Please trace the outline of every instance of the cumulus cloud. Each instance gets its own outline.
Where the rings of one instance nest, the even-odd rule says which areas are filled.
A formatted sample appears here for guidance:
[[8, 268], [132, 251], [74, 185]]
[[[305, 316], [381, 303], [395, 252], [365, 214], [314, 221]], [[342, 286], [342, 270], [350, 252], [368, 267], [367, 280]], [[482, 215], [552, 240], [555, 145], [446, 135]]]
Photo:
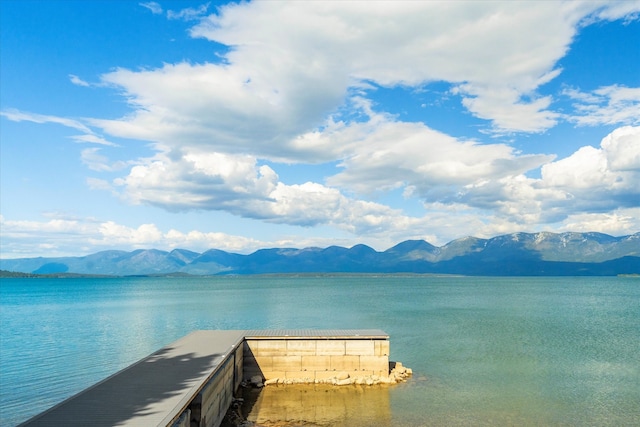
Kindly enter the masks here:
[[[598, 148], [586, 145], [571, 155], [557, 160], [521, 157], [510, 148], [499, 144], [483, 146], [470, 142], [462, 142], [411, 125], [406, 128], [380, 120], [379, 132], [343, 129], [365, 135], [377, 156], [394, 158], [393, 145], [385, 153], [383, 144], [387, 124], [403, 144], [426, 144], [433, 154], [416, 159], [423, 167], [406, 167], [411, 173], [403, 173], [401, 161], [396, 170], [388, 176], [387, 185], [405, 185], [405, 191], [421, 194], [426, 212], [421, 216], [411, 216], [385, 205], [345, 196], [337, 187], [308, 182], [295, 185], [284, 185], [273, 170], [250, 156], [215, 153], [163, 153], [133, 167], [127, 177], [115, 182], [133, 201], [174, 209], [192, 208], [222, 210], [241, 216], [260, 219], [275, 224], [329, 226], [382, 251], [405, 238], [424, 239], [440, 245], [464, 235], [483, 237], [519, 231], [525, 226], [531, 231], [597, 231], [617, 235], [634, 233], [640, 225], [640, 127], [622, 126], [603, 138]], [[46, 250], [50, 254], [79, 254], [104, 248], [179, 247], [200, 250], [215, 248], [239, 252], [248, 252], [264, 247], [285, 246], [304, 247], [346, 243], [353, 239], [314, 237], [261, 241], [245, 236], [230, 235], [217, 231], [161, 229], [151, 222], [133, 227], [111, 221], [58, 217], [43, 221], [11, 221], [1, 217], [3, 252], [26, 257], [31, 251]], [[351, 173], [374, 176], [375, 167], [369, 158], [361, 164], [355, 159]], [[485, 150], [474, 154], [484, 162], [465, 164], [465, 151]], [[540, 166], [540, 178], [526, 177], [525, 171]], [[448, 168], [439, 163], [455, 157], [460, 163]], [[346, 175], [342, 172], [333, 178], [347, 187]], [[428, 179], [419, 180], [415, 171], [422, 171]], [[392, 179], [394, 173], [402, 176], [402, 184]], [[435, 139], [435, 144], [430, 146], [426, 135]], [[85, 156], [99, 156], [96, 151]], [[105, 187], [102, 181], [93, 185]]]
[[133, 167], [127, 177], [115, 181], [115, 185], [124, 187], [126, 196], [134, 203], [144, 203], [175, 211], [195, 209], [224, 210], [246, 210], [247, 199], [265, 199], [275, 186], [275, 174], [267, 165], [256, 169], [256, 159], [250, 156], [234, 156], [215, 153], [200, 153], [196, 154], [175, 154], [171, 156], [160, 154]]
[[627, 126], [615, 130], [601, 141], [601, 148], [606, 154], [609, 169], [613, 171], [640, 171], [640, 127], [635, 127]]
[[421, 123], [406, 123], [390, 120], [382, 116], [375, 116], [367, 122], [327, 128], [327, 135], [316, 135], [316, 139], [323, 138], [340, 141], [349, 141], [352, 145], [345, 150], [348, 154], [340, 165], [345, 169], [327, 180], [329, 184], [348, 188], [361, 194], [408, 186], [413, 194], [429, 201], [442, 201], [448, 194], [457, 193], [461, 188], [491, 179], [495, 180], [507, 176], [515, 176], [536, 168], [554, 158], [548, 155], [520, 155], [505, 144], [481, 144], [475, 141], [462, 141], [427, 127]]
[[338, 189], [311, 182], [301, 184], [287, 185], [279, 181], [277, 174], [268, 166], [258, 164], [256, 159], [250, 156], [215, 153], [190, 153], [180, 156], [158, 155], [144, 163], [133, 167], [127, 177], [115, 181], [115, 186], [123, 188], [123, 193], [131, 202], [148, 204], [176, 211], [192, 209], [221, 210], [240, 216], [280, 224], [303, 226], [329, 225], [357, 234], [380, 232], [391, 227], [406, 225], [411, 219], [403, 216], [399, 211], [380, 204], [345, 197]]
[[92, 244], [98, 244], [106, 242], [110, 245], [121, 246], [119, 245], [134, 246], [146, 246], [156, 244], [162, 241], [163, 237], [162, 233], [155, 224], [143, 224], [136, 228], [127, 227], [109, 220], [98, 225], [99, 238], [92, 239]]
[[631, 208], [621, 208], [605, 213], [575, 213], [570, 215], [562, 221], [561, 225], [557, 230], [561, 232], [567, 232], [571, 231], [576, 232], [599, 232], [614, 235], [628, 235], [636, 233], [639, 227], [640, 207], [635, 207]]
[[[388, 87], [400, 85], [417, 87], [435, 81], [447, 81], [454, 85], [453, 93], [461, 96], [463, 105], [474, 115], [491, 123], [486, 131], [498, 134], [517, 132], [541, 132], [555, 125], [561, 116], [549, 109], [553, 98], [536, 94], [536, 88], [560, 75], [555, 63], [565, 54], [581, 19], [595, 11], [603, 14], [611, 5], [597, 2], [529, 3], [508, 3], [377, 2], [365, 8], [351, 2], [251, 2], [224, 6], [192, 27], [192, 34], [232, 47], [220, 63], [189, 64], [166, 64], [159, 69], [136, 70], [119, 69], [102, 76], [102, 81], [121, 90], [133, 109], [132, 113], [118, 120], [94, 120], [90, 123], [113, 135], [148, 140], [172, 146], [177, 144], [207, 147], [215, 151], [229, 153], [248, 153], [265, 159], [315, 163], [327, 157], [299, 143], [292, 144], [296, 137], [314, 129], [326, 121], [327, 114], [348, 103], [350, 89], [366, 87], [366, 81]], [[204, 5], [195, 12], [171, 16], [195, 16], [207, 10]]]
[[604, 212], [621, 207], [638, 207], [640, 198], [640, 127], [633, 127], [629, 126], [617, 129], [602, 140], [599, 148], [584, 146], [568, 157], [543, 166], [541, 170], [542, 185], [548, 189], [554, 189], [565, 193], [571, 201], [570, 207], [577, 212]]
[[193, 27], [191, 35], [209, 39], [232, 47], [220, 63], [188, 64], [166, 64], [159, 69], [136, 70], [119, 69], [102, 76], [102, 81], [121, 90], [133, 109], [132, 113], [118, 120], [93, 120], [92, 124], [113, 135], [147, 140], [170, 145], [206, 146], [216, 151], [230, 153], [250, 152], [258, 157], [276, 160], [315, 162], [317, 152], [291, 143], [294, 138], [323, 124], [328, 113], [342, 106], [350, 91], [369, 82], [388, 87], [399, 85], [418, 86], [434, 81], [450, 81], [471, 113], [492, 123], [488, 130], [499, 133], [543, 131], [557, 123], [558, 115], [548, 110], [552, 98], [535, 95], [538, 87], [558, 75], [555, 64], [564, 54], [575, 33], [575, 25], [587, 10], [577, 14], [573, 3], [507, 3], [377, 2], [365, 8], [351, 2], [252, 2], [226, 5]]
[[[249, 58], [258, 67], [265, 57], [283, 59], [288, 63], [313, 64], [309, 69], [318, 73], [319, 83], [326, 87], [344, 85], [344, 75], [351, 79], [349, 83], [371, 81], [383, 86], [417, 86], [434, 81], [446, 81], [457, 85], [466, 107], [475, 115], [491, 122], [491, 129], [500, 132], [540, 132], [556, 124], [556, 116], [547, 110], [551, 99], [536, 96], [535, 89], [560, 74], [554, 65], [566, 53], [580, 19], [602, 6], [600, 2], [525, 3], [510, 3], [378, 2], [362, 9], [357, 3], [337, 2], [301, 2], [289, 4], [274, 2], [257, 2], [223, 7], [218, 14], [210, 16], [192, 30], [192, 35], [203, 37], [234, 47], [227, 58], [232, 65], [247, 63]], [[276, 29], [271, 24], [275, 19], [279, 24]]]
[[[392, 244], [409, 237], [434, 239], [433, 228], [441, 229], [439, 244], [465, 233], [481, 237], [523, 229], [522, 224], [564, 227], [584, 213], [606, 230], [611, 218], [622, 218], [638, 205], [638, 127], [623, 126], [604, 138], [598, 149], [588, 141], [573, 154], [560, 160], [549, 154], [523, 154], [508, 145], [453, 137], [433, 129], [427, 122], [407, 122], [384, 112], [375, 112], [370, 96], [376, 87], [422, 88], [432, 82], [447, 82], [468, 112], [486, 123], [485, 132], [497, 135], [542, 132], [567, 119], [581, 125], [638, 125], [638, 89], [610, 85], [588, 93], [569, 88], [563, 93], [574, 101], [577, 113], [568, 117], [552, 111], [553, 97], [538, 94], [539, 88], [562, 74], [556, 63], [564, 56], [580, 25], [599, 19], [618, 19], [640, 9], [637, 2], [570, 2], [372, 2], [365, 8], [358, 2], [271, 2], [230, 3], [205, 18], [209, 5], [168, 13], [169, 19], [198, 19], [190, 33], [230, 47], [218, 62], [165, 64], [157, 69], [116, 69], [101, 76], [101, 82], [118, 90], [130, 105], [130, 113], [118, 119], [95, 118], [78, 120], [13, 111], [1, 112], [10, 120], [60, 124], [82, 131], [75, 141], [111, 145], [92, 128], [111, 136], [152, 142], [156, 155], [126, 164], [129, 171], [112, 182], [91, 178], [90, 186], [114, 191], [133, 203], [156, 206], [170, 211], [221, 210], [238, 216], [294, 226], [330, 226], [348, 233]], [[216, 233], [163, 231], [151, 224], [134, 228], [104, 221], [87, 232], [94, 242], [173, 245], [191, 238], [223, 248]], [[284, 183], [278, 175], [279, 164], [336, 165], [339, 171], [322, 182]], [[368, 195], [393, 190], [424, 203], [426, 215], [414, 217], [385, 204], [368, 201]], [[82, 161], [93, 171], [112, 172], [125, 165], [110, 161], [98, 147], [82, 150]], [[230, 240], [245, 248], [257, 243], [233, 235]], [[156, 2], [139, 3], [156, 14], [163, 10]], [[69, 76], [75, 84], [85, 83], [76, 76]], [[639, 222], [628, 219], [625, 228]]]
[[251, 2], [224, 6], [192, 27], [192, 35], [225, 44], [232, 48], [219, 63], [192, 64], [188, 63], [168, 64], [156, 69], [136, 70], [119, 69], [102, 76], [103, 82], [121, 90], [131, 106], [133, 112], [118, 120], [93, 120], [88, 122], [115, 136], [148, 140], [171, 147], [178, 145], [204, 148], [223, 153], [250, 153], [258, 157], [275, 161], [314, 163], [333, 160], [327, 157], [339, 151], [336, 144], [325, 144], [322, 150], [303, 144], [312, 140], [299, 137], [324, 124], [330, 111], [349, 106], [351, 90], [357, 89], [366, 97], [367, 81], [383, 86], [420, 86], [433, 81], [447, 81], [454, 85], [453, 93], [461, 96], [463, 105], [474, 115], [490, 122], [487, 132], [499, 134], [518, 132], [541, 132], [555, 125], [561, 116], [549, 109], [553, 98], [536, 94], [536, 88], [560, 75], [554, 64], [565, 54], [581, 19], [595, 11], [603, 14], [609, 6], [605, 3], [504, 3], [378, 2], [364, 9], [357, 4], [346, 2]]
[[[578, 212], [604, 212], [637, 206], [640, 199], [639, 127], [622, 127], [603, 138], [600, 149], [585, 145], [569, 157], [554, 161], [550, 155], [521, 155], [502, 143], [484, 145], [471, 141], [460, 141], [417, 124], [395, 122], [373, 117], [370, 122], [349, 126], [334, 124], [327, 135], [314, 135], [315, 143], [321, 146], [323, 137], [353, 142], [353, 146], [344, 148], [352, 153], [342, 163], [343, 171], [328, 178], [327, 184], [311, 183], [286, 185], [270, 166], [262, 165], [254, 157], [214, 153], [159, 155], [133, 168], [127, 177], [115, 182], [132, 201], [175, 210], [198, 209], [223, 210], [239, 216], [280, 224], [307, 226], [327, 225], [358, 236], [406, 236], [407, 231], [427, 236], [439, 217], [442, 222], [441, 236], [453, 236], [465, 229], [475, 236], [482, 232], [516, 230], [524, 225], [559, 224]], [[402, 187], [406, 196], [424, 200], [426, 214], [421, 217], [408, 216], [399, 209], [345, 195], [344, 190], [360, 193], [368, 193]], [[527, 178], [526, 172], [541, 169], [541, 178]]]
[[[343, 91], [318, 87], [312, 79], [294, 71], [296, 67], [303, 68], [302, 64], [297, 65], [277, 78], [296, 82], [290, 89], [282, 81], [276, 82], [268, 75], [263, 78], [255, 73], [213, 64], [194, 65], [182, 63], [175, 65], [166, 65], [160, 70], [137, 72], [121, 70], [102, 76], [106, 82], [123, 88], [135, 112], [122, 120], [91, 120], [93, 125], [103, 128], [107, 133], [118, 136], [153, 141], [170, 146], [206, 147], [213, 150], [230, 153], [249, 152], [263, 158], [298, 161], [312, 158], [306, 153], [292, 150], [287, 141], [325, 119], [326, 113], [342, 102]], [[289, 68], [289, 64], [280, 64], [278, 68]]]
[[[539, 132], [554, 126], [562, 116], [550, 110], [551, 96], [536, 96], [536, 89], [561, 74], [555, 63], [565, 54], [579, 24], [589, 16], [622, 16], [603, 2], [572, 2], [548, 4], [514, 3], [467, 4], [423, 2], [377, 3], [363, 10], [352, 3], [312, 2], [291, 3], [257, 2], [226, 5], [194, 27], [191, 33], [232, 47], [222, 64], [178, 64], [147, 71], [118, 70], [103, 76], [104, 81], [123, 89], [136, 112], [121, 120], [94, 122], [112, 134], [153, 140], [168, 151], [180, 152], [178, 160], [166, 158], [137, 167], [119, 183], [134, 200], [179, 209], [198, 208], [227, 210], [241, 216], [305, 225], [334, 223], [331, 215], [320, 209], [310, 216], [304, 210], [310, 206], [347, 206], [356, 212], [360, 200], [342, 195], [342, 190], [363, 194], [397, 188], [428, 203], [463, 204], [476, 209], [496, 209], [503, 215], [521, 221], [560, 218], [567, 213], [560, 206], [572, 199], [580, 181], [585, 188], [597, 179], [569, 173], [585, 156], [598, 171], [587, 146], [570, 158], [552, 162], [553, 155], [521, 155], [507, 145], [459, 140], [431, 129], [423, 123], [405, 123], [383, 113], [374, 113], [367, 98], [368, 82], [383, 86], [419, 86], [438, 79], [451, 82], [467, 110], [491, 123], [491, 133]], [[259, 170], [256, 159], [307, 163], [338, 162], [342, 170], [322, 184], [285, 185], [271, 168]], [[608, 111], [621, 110], [636, 93], [619, 87], [607, 87], [589, 95], [607, 103]], [[240, 186], [204, 165], [207, 150], [238, 168]], [[338, 113], [327, 117], [327, 113], [341, 106], [350, 111], [359, 110], [361, 119], [352, 122]], [[525, 174], [543, 166], [543, 180], [527, 179]], [[162, 185], [162, 173], [172, 177], [173, 191]], [[621, 179], [618, 175], [602, 169], [599, 179]], [[597, 117], [581, 97], [584, 116]], [[238, 164], [241, 153], [252, 153]], [[201, 157], [200, 165], [189, 159]], [[581, 98], [576, 90], [568, 95]], [[632, 109], [624, 117], [634, 117]], [[169, 200], [166, 194], [179, 194]], [[357, 96], [348, 96], [355, 89]]]
[[[530, 227], [535, 224], [552, 228], [562, 227], [565, 222], [574, 223], [569, 218], [577, 218], [581, 215], [607, 215], [618, 210], [633, 209], [640, 206], [640, 127], [624, 127], [615, 130], [601, 140], [600, 148], [585, 145], [567, 157], [542, 164], [539, 178], [530, 178], [523, 174], [504, 175], [477, 181], [460, 188], [457, 193], [449, 192], [450, 198], [442, 200], [448, 204], [456, 203], [470, 208], [484, 209], [491, 223], [517, 224]], [[637, 227], [640, 221], [630, 221]]]
[[491, 121], [491, 128], [486, 132], [497, 135], [508, 134], [518, 131], [533, 133], [544, 131], [556, 125], [561, 114], [548, 110], [552, 100], [551, 96], [540, 97], [529, 101], [522, 100], [522, 94], [511, 88], [482, 88], [471, 85], [462, 85], [455, 91], [464, 95], [462, 104], [477, 117]]

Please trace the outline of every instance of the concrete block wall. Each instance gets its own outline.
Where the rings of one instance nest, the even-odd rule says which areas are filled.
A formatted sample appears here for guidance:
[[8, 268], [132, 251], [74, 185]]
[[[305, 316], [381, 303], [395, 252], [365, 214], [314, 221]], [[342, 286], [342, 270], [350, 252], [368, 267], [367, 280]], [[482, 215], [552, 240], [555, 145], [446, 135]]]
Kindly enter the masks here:
[[239, 345], [236, 349], [234, 355], [235, 360], [234, 373], [234, 385], [233, 389], [237, 390], [244, 378], [244, 372], [243, 374], [244, 364], [244, 345]]
[[201, 407], [201, 416], [200, 427], [218, 427], [221, 423], [224, 416], [233, 399], [234, 385], [234, 369], [235, 367], [233, 358], [228, 358], [223, 365], [200, 393]]
[[191, 411], [187, 408], [181, 415], [171, 426], [172, 427], [191, 427]]
[[233, 400], [233, 396], [243, 379], [243, 346], [239, 345], [226, 359], [196, 397], [190, 406], [187, 410], [190, 414], [191, 423], [187, 426], [196, 425], [199, 427], [219, 427], [222, 423], [224, 417]]
[[347, 374], [351, 377], [363, 377], [374, 375], [386, 378], [389, 374], [389, 339], [380, 339], [364, 338], [360, 339], [302, 338], [270, 338], [246, 339], [244, 343], [244, 375], [246, 379], [256, 375], [261, 375], [266, 381], [273, 378], [304, 380], [312, 381], [323, 380]]

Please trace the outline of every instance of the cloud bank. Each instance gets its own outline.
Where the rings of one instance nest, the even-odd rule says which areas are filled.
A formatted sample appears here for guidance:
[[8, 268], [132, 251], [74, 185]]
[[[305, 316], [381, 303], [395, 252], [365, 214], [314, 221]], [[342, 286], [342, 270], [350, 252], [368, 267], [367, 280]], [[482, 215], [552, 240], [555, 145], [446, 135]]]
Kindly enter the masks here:
[[[222, 58], [202, 63], [167, 63], [158, 68], [135, 70], [119, 68], [100, 76], [101, 83], [119, 92], [131, 110], [121, 118], [69, 119], [15, 111], [3, 112], [8, 119], [57, 123], [84, 132], [75, 140], [108, 146], [107, 137], [151, 142], [155, 155], [110, 165], [104, 151], [83, 150], [83, 162], [95, 172], [127, 172], [112, 180], [91, 180], [94, 186], [108, 189], [129, 203], [149, 205], [170, 211], [213, 210], [271, 223], [305, 227], [326, 226], [385, 244], [412, 236], [431, 237], [439, 244], [464, 234], [483, 236], [525, 229], [568, 229], [582, 223], [597, 231], [622, 234], [640, 229], [637, 211], [640, 198], [640, 88], [609, 85], [590, 91], [567, 87], [559, 95], [573, 102], [572, 114], [554, 110], [555, 97], [540, 90], [563, 73], [558, 66], [580, 28], [602, 20], [637, 19], [639, 2], [372, 2], [363, 8], [360, 2], [273, 2], [228, 3], [207, 16], [209, 6], [166, 13], [169, 19], [194, 20], [189, 34], [230, 47]], [[377, 108], [372, 96], [378, 88], [422, 89], [435, 82], [446, 82], [466, 113], [482, 121], [487, 141], [469, 139], [437, 131], [427, 116], [424, 121], [407, 121]], [[582, 148], [562, 159], [551, 153], [525, 154], [494, 137], [542, 133], [562, 122], [585, 126], [607, 125], [615, 128], [600, 141], [584, 141]], [[163, 233], [150, 223], [133, 230], [107, 222], [91, 229], [94, 241], [163, 243], [172, 247], [192, 238], [223, 249], [234, 249], [220, 242], [223, 237], [246, 247], [261, 244], [238, 237], [171, 230]], [[290, 165], [305, 165], [330, 169], [322, 182], [284, 182], [277, 171]], [[425, 213], [411, 214], [375, 198], [390, 192], [400, 192], [406, 199], [418, 199]], [[164, 12], [159, 3], [139, 3], [156, 15]], [[69, 75], [74, 85], [86, 85], [76, 75]], [[25, 225], [6, 222], [9, 231]]]

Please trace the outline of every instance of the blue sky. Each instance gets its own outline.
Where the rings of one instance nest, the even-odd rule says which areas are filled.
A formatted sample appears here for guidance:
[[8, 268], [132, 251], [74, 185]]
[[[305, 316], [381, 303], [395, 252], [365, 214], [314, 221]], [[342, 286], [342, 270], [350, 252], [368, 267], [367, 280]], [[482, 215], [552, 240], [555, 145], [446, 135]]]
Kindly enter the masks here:
[[382, 251], [406, 239], [424, 239], [437, 246], [465, 236], [489, 237], [512, 232], [595, 231], [622, 236], [640, 231], [640, 1], [502, 2], [328, 2], [54, 1], [3, 0], [0, 4], [0, 257], [83, 255], [105, 249], [182, 248], [198, 251], [214, 248], [243, 253], [266, 247], [351, 246], [362, 242]]

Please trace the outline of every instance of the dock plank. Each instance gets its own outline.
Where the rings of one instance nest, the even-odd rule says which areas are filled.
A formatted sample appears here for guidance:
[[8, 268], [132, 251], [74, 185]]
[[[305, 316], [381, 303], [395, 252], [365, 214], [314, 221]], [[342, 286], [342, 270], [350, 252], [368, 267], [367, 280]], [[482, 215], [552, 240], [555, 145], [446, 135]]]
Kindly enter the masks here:
[[195, 331], [132, 365], [31, 419], [20, 425], [25, 427], [78, 426], [106, 427], [111, 426], [154, 426], [167, 425], [184, 410], [192, 398], [214, 373], [224, 360], [227, 354], [244, 341], [244, 331]]

